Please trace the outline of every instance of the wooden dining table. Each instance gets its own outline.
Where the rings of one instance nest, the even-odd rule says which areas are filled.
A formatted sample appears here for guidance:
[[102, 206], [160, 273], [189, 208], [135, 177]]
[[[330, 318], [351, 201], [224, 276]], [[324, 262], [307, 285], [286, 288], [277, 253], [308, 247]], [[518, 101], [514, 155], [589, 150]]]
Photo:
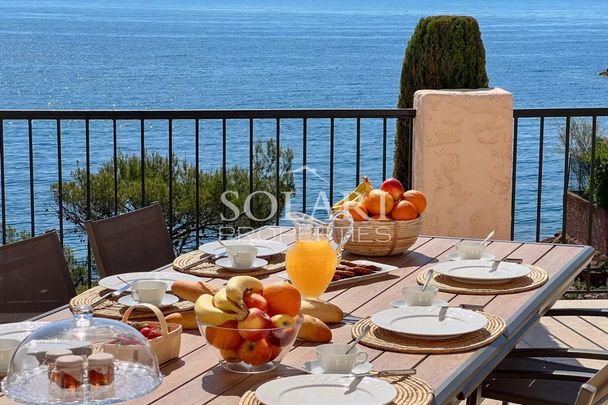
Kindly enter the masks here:
[[[490, 345], [468, 352], [453, 354], [406, 354], [363, 347], [376, 370], [403, 368], [416, 368], [417, 377], [428, 383], [434, 390], [434, 404], [447, 404], [479, 396], [478, 387], [495, 367], [522, 339], [538, 322], [541, 316], [560, 298], [576, 277], [589, 264], [594, 250], [587, 246], [507, 241], [492, 241], [486, 249], [498, 259], [518, 258], [542, 268], [550, 275], [548, 281], [538, 289], [513, 294], [493, 295], [457, 295], [440, 292], [438, 298], [446, 300], [452, 305], [469, 304], [483, 305], [485, 312], [499, 316], [507, 323], [504, 333]], [[266, 373], [251, 375], [228, 372], [218, 365], [218, 354], [215, 349], [208, 346], [197, 331], [186, 331], [182, 336], [180, 356], [160, 366], [164, 377], [161, 385], [152, 393], [127, 403], [132, 404], [237, 404], [242, 394], [269, 380], [284, 376], [303, 374], [300, 369], [305, 361], [315, 359], [314, 344], [297, 341], [278, 368]], [[421, 236], [408, 251], [396, 256], [368, 258], [372, 260], [397, 266], [397, 270], [382, 278], [357, 282], [327, 291], [321, 298], [339, 306], [352, 319], [360, 319], [390, 307], [390, 301], [400, 297], [402, 287], [415, 285], [418, 273], [426, 270], [438, 262], [447, 260], [445, 255], [455, 251], [455, 244], [462, 239], [449, 237]], [[276, 240], [289, 244], [294, 243], [295, 235], [292, 227], [268, 226], [243, 236], [249, 238]], [[332, 326], [333, 342], [346, 343], [352, 341], [351, 331], [352, 321]], [[71, 317], [70, 311], [64, 307], [46, 314], [38, 320], [53, 321]], [[275, 274], [262, 279], [264, 283], [281, 281]], [[0, 405], [14, 403], [4, 396], [0, 396]], [[227, 281], [220, 279], [203, 279], [221, 285]], [[170, 264], [157, 270], [173, 271]]]

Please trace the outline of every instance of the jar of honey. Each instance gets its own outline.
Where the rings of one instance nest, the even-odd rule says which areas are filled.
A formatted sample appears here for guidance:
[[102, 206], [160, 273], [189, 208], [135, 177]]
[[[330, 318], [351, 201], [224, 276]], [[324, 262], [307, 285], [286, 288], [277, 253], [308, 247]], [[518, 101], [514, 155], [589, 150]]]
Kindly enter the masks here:
[[63, 356], [67, 356], [72, 355], [72, 352], [66, 349], [59, 349], [57, 350], [47, 351], [45, 355], [45, 363], [48, 369], [48, 378], [52, 380], [52, 373], [55, 366], [56, 359]]
[[111, 384], [114, 380], [114, 356], [109, 353], [96, 353], [88, 356], [88, 365], [87, 369], [88, 375], [88, 381], [91, 386], [102, 386]]
[[70, 355], [58, 357], [55, 361], [55, 366], [52, 372], [51, 380], [55, 382], [56, 385], [63, 389], [74, 389], [79, 387], [83, 384], [84, 374], [84, 359], [80, 356]]

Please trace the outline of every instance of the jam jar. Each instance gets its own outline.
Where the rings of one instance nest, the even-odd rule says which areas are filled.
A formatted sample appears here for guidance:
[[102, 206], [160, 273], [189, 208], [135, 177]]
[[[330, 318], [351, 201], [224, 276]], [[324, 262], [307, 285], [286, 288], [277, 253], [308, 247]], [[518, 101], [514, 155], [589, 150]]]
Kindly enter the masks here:
[[84, 360], [81, 356], [71, 355], [61, 356], [55, 360], [55, 366], [52, 373], [51, 380], [55, 382], [56, 385], [63, 389], [74, 389], [79, 387], [83, 384], [84, 374]]
[[47, 351], [45, 355], [45, 363], [48, 368], [48, 378], [52, 380], [52, 373], [55, 366], [56, 359], [60, 357], [72, 355], [72, 352], [66, 349], [59, 349], [57, 350]]
[[102, 386], [111, 384], [114, 380], [114, 356], [109, 353], [96, 353], [88, 356], [88, 368], [87, 366], [88, 380], [89, 384], [93, 386]]

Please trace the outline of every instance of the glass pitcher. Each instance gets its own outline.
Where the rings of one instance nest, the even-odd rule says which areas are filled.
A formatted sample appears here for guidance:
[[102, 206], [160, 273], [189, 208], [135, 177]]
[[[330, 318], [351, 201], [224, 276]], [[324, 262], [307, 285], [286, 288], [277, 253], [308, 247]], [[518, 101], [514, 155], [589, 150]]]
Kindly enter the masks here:
[[[353, 218], [347, 211], [339, 211], [332, 216], [328, 224], [303, 213], [291, 212], [286, 215], [293, 223], [296, 234], [296, 241], [288, 250], [286, 256], [286, 269], [291, 281], [299, 290], [304, 298], [317, 298], [324, 293], [332, 279], [340, 260], [343, 247], [353, 234]], [[334, 241], [334, 235], [341, 235], [339, 242]], [[339, 226], [335, 225], [339, 219]]]

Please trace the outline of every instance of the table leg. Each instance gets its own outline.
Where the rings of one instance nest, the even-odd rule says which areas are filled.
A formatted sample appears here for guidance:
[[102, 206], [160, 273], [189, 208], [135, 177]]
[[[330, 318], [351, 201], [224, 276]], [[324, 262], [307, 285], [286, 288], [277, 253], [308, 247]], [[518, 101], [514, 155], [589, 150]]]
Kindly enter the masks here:
[[477, 387], [467, 398], [466, 401], [466, 405], [480, 405], [482, 401], [481, 392], [482, 392], [481, 387]]

